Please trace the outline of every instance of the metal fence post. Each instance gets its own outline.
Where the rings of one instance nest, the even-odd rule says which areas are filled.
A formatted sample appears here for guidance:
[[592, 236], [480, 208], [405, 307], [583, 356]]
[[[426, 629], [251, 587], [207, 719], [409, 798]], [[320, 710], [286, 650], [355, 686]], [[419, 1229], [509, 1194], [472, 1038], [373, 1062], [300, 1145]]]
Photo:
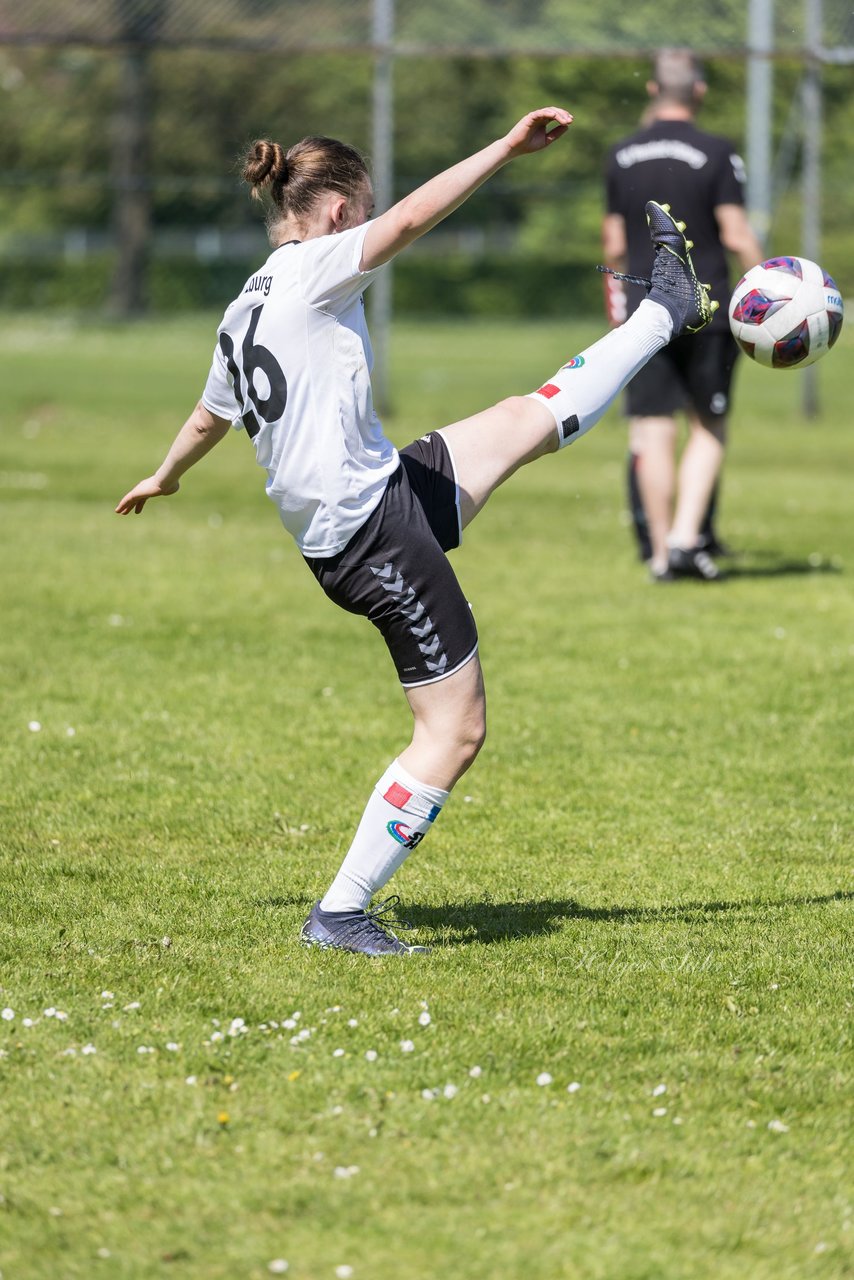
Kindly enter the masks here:
[[[805, 0], [805, 39], [807, 62], [803, 85], [802, 243], [804, 256], [819, 262], [821, 250], [821, 158], [822, 136], [822, 37], [823, 25], [822, 0]], [[816, 366], [810, 366], [804, 371], [802, 404], [805, 416], [809, 419], [817, 418], [820, 409]]]
[[[393, 202], [393, 72], [394, 0], [374, 0], [373, 19], [374, 65], [373, 94], [373, 150], [372, 163], [376, 210], [383, 213]], [[375, 370], [372, 380], [374, 398], [380, 414], [388, 412], [390, 407], [389, 382], [389, 355], [392, 308], [392, 263], [388, 263], [369, 290], [372, 337], [375, 354]]]
[[771, 58], [774, 43], [773, 34], [774, 0], [750, 0], [748, 19], [747, 110], [747, 151], [748, 207], [753, 228], [764, 247], [769, 234], [771, 222], [771, 158], [772, 84], [773, 68]]

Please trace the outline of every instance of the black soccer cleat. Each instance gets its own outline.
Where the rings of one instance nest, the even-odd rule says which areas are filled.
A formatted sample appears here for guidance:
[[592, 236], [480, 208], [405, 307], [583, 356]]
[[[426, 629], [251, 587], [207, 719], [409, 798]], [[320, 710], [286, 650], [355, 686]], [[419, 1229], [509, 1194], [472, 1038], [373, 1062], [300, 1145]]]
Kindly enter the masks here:
[[701, 284], [696, 275], [690, 253], [693, 243], [685, 238], [685, 224], [674, 219], [670, 212], [670, 207], [650, 200], [645, 207], [647, 221], [654, 250], [654, 260], [648, 298], [665, 307], [673, 319], [673, 337], [696, 333], [708, 325], [719, 306], [718, 302], [709, 300], [708, 286]]
[[696, 333], [708, 325], [720, 304], [709, 299], [708, 285], [703, 285], [698, 279], [689, 253], [694, 243], [684, 238], [685, 224], [672, 218], [670, 206], [651, 201], [646, 204], [646, 215], [654, 250], [654, 260], [651, 279], [621, 272], [601, 265], [596, 269], [622, 281], [644, 287], [650, 299], [665, 307], [673, 321], [673, 338], [686, 334]]
[[734, 559], [738, 554], [731, 545], [720, 538], [715, 531], [701, 532], [697, 545], [698, 549], [702, 550], [712, 557], [728, 559]]
[[692, 578], [707, 582], [722, 581], [725, 576], [706, 550], [699, 546], [689, 549], [671, 547], [668, 554], [668, 571], [672, 579], [683, 578]]
[[392, 923], [400, 927], [409, 928], [404, 922], [390, 919], [389, 913], [399, 901], [396, 895], [387, 899], [372, 910], [357, 910], [345, 912], [323, 912], [318, 901], [301, 929], [300, 940], [304, 945], [325, 950], [340, 950], [372, 956], [397, 955], [429, 952], [429, 947], [404, 944], [387, 925]]

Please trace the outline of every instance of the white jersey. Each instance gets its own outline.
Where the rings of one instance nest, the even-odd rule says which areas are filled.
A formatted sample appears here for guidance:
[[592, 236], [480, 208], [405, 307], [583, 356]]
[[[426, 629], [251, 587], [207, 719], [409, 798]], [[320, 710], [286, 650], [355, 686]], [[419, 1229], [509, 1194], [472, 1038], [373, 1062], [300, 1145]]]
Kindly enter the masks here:
[[286, 244], [275, 250], [224, 314], [202, 402], [211, 412], [248, 431], [254, 443], [258, 463], [267, 470], [266, 491], [278, 507], [282, 521], [305, 555], [326, 558], [341, 550], [374, 510], [398, 461], [398, 453], [384, 435], [373, 407], [370, 379], [372, 355], [364, 313], [363, 292], [377, 272], [359, 270], [367, 224], [340, 233]]

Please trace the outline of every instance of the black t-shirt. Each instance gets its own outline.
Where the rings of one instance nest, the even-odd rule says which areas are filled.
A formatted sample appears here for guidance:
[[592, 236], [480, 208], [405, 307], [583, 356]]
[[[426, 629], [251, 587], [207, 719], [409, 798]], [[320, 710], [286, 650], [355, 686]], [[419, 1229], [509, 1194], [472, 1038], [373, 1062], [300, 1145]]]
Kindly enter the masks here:
[[[687, 236], [696, 243], [691, 255], [700, 281], [711, 283], [711, 296], [722, 304], [712, 323], [715, 328], [727, 327], [727, 305], [730, 295], [728, 265], [714, 213], [716, 206], [727, 204], [744, 205], [744, 164], [729, 139], [701, 131], [689, 120], [658, 120], [615, 145], [609, 153], [606, 171], [607, 212], [621, 215], [625, 222], [628, 250], [628, 272], [649, 277], [653, 256], [643, 207], [648, 200], [671, 204], [673, 216], [687, 223]], [[644, 296], [641, 289], [629, 286], [629, 310], [633, 312]]]

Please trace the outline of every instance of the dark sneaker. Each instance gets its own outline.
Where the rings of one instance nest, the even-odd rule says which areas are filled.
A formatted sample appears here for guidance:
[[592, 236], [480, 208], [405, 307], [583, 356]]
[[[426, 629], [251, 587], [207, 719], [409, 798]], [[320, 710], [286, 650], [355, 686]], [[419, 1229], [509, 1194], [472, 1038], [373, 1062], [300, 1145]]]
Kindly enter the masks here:
[[648, 564], [649, 578], [652, 583], [667, 583], [675, 581], [677, 575], [670, 569], [669, 565], [664, 569], [653, 568], [651, 564]]
[[719, 304], [710, 300], [707, 287], [697, 279], [690, 253], [693, 244], [684, 236], [685, 224], [677, 221], [671, 216], [669, 205], [662, 205], [650, 200], [645, 206], [646, 216], [654, 249], [654, 260], [649, 298], [665, 307], [673, 318], [673, 337], [697, 332], [708, 325]]
[[701, 533], [697, 547], [713, 557], [728, 559], [736, 558], [737, 554], [731, 545], [720, 539], [714, 531], [706, 534]]
[[388, 926], [392, 924], [402, 928], [409, 928], [405, 923], [392, 918], [389, 914], [399, 902], [398, 896], [391, 896], [372, 910], [359, 910], [348, 912], [326, 912], [321, 910], [319, 902], [315, 904], [301, 931], [300, 938], [304, 945], [327, 949], [333, 949], [375, 956], [398, 954], [424, 953], [430, 951], [428, 947], [408, 945], [400, 941]]
[[668, 570], [674, 578], [690, 577], [708, 582], [723, 580], [724, 575], [706, 550], [699, 546], [691, 549], [671, 548], [669, 552], [668, 563]]

